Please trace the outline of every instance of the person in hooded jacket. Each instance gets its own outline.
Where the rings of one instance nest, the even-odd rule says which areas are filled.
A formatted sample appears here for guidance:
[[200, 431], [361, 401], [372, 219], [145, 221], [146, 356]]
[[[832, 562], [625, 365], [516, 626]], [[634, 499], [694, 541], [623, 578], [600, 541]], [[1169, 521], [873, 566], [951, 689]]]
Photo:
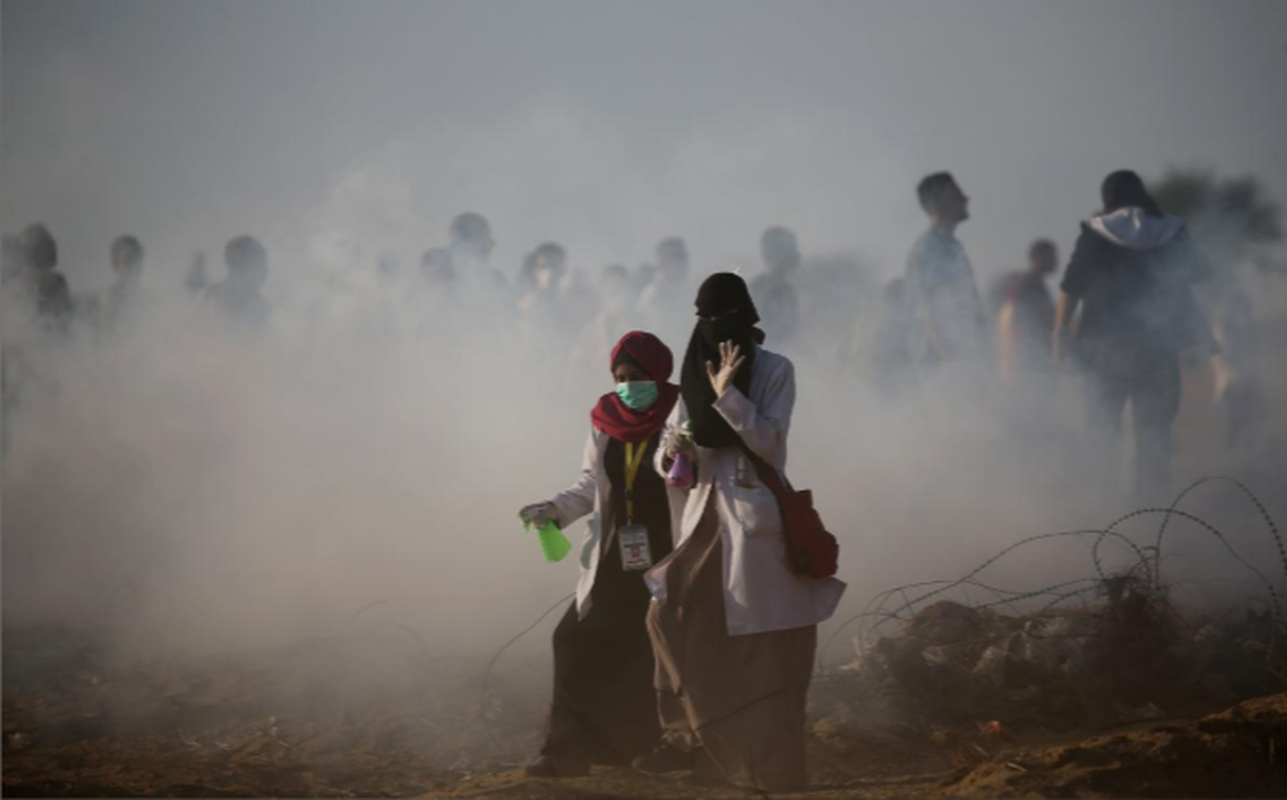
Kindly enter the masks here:
[[697, 479], [687, 498], [675, 551], [646, 574], [654, 599], [647, 616], [657, 662], [656, 685], [663, 738], [656, 750], [635, 760], [636, 769], [654, 774], [689, 769], [761, 791], [797, 789], [807, 785], [804, 740], [805, 705], [816, 649], [816, 624], [832, 616], [845, 585], [834, 578], [815, 579], [798, 575], [789, 568], [781, 513], [775, 495], [761, 482], [743, 446], [780, 472], [785, 468], [788, 435], [795, 398], [794, 366], [787, 358], [760, 347], [759, 317], [745, 282], [733, 273], [716, 273], [703, 282], [696, 299], [698, 321], [691, 337], [681, 374], [681, 397], [668, 419], [665, 439], [654, 466], [664, 475], [680, 453], [693, 462]]
[[592, 515], [582, 547], [576, 598], [554, 632], [554, 693], [547, 737], [540, 755], [525, 767], [527, 774], [539, 777], [570, 777], [588, 774], [591, 764], [624, 765], [654, 745], [660, 734], [652, 682], [654, 659], [644, 620], [650, 599], [643, 572], [670, 553], [685, 491], [668, 487], [664, 479], [647, 466], [657, 451], [665, 423], [678, 398], [679, 388], [668, 382], [674, 366], [671, 351], [653, 334], [632, 330], [612, 350], [610, 366], [617, 389], [602, 396], [590, 415], [592, 424], [579, 481], [549, 501], [530, 505], [519, 511], [523, 521], [540, 526], [553, 519], [562, 529], [581, 517]]
[[[1085, 371], [1091, 426], [1105, 444], [1117, 442], [1125, 403], [1130, 400], [1136, 439], [1134, 490], [1141, 496], [1156, 500], [1170, 488], [1171, 427], [1180, 406], [1180, 353], [1196, 346], [1210, 346], [1215, 340], [1191, 287], [1207, 279], [1213, 270], [1192, 239], [1181, 218], [1164, 214], [1135, 172], [1123, 170], [1108, 175], [1100, 187], [1104, 213], [1085, 222], [1064, 275], [1055, 315], [1053, 349], [1056, 364], [1071, 353]], [[1069, 331], [1079, 304], [1082, 310], [1074, 341], [1069, 342]]]

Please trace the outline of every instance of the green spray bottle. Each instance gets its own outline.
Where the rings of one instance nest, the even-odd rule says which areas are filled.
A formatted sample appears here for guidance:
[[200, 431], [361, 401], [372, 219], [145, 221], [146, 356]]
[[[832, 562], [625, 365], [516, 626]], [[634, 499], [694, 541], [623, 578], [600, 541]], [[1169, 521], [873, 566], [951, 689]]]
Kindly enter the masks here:
[[[571, 549], [571, 543], [562, 533], [557, 524], [552, 520], [547, 520], [537, 531], [538, 539], [544, 556], [548, 562], [553, 563], [560, 561], [567, 556]], [[524, 531], [531, 530], [531, 523], [524, 523]]]

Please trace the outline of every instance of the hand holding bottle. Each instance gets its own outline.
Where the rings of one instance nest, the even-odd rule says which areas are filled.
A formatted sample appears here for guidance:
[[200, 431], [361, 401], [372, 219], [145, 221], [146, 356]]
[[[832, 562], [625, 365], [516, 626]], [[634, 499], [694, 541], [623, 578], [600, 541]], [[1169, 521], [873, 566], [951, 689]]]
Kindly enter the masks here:
[[527, 505], [520, 510], [518, 516], [527, 525], [531, 525], [541, 528], [548, 522], [559, 522], [557, 509], [555, 505], [549, 501], [545, 501]]
[[691, 436], [691, 424], [687, 420], [680, 429], [671, 429], [666, 435], [666, 440], [663, 444], [667, 454], [674, 460], [667, 474], [667, 484], [675, 488], [688, 489], [693, 485], [695, 478], [693, 466], [696, 455], [696, 449]]
[[690, 423], [686, 421], [681, 428], [671, 428], [664, 434], [661, 446], [666, 457], [674, 459], [682, 454], [690, 460], [696, 458], [696, 448], [692, 440], [690, 428]]
[[557, 507], [549, 501], [527, 505], [519, 513], [519, 517], [523, 521], [525, 530], [529, 530], [534, 526], [537, 530], [539, 543], [546, 560], [550, 562], [559, 562], [570, 552], [571, 544], [561, 532]]

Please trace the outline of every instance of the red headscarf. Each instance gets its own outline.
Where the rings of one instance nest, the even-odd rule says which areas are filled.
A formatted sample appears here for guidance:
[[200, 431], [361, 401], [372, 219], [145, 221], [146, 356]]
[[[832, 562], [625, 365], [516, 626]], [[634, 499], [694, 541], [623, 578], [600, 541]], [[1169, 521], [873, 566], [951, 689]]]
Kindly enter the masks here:
[[679, 395], [678, 386], [668, 382], [673, 370], [673, 356], [669, 348], [652, 334], [640, 331], [633, 331], [626, 334], [612, 351], [610, 367], [614, 369], [622, 355], [629, 356], [658, 386], [658, 400], [650, 407], [642, 412], [627, 407], [614, 391], [602, 396], [591, 414], [594, 427], [615, 439], [631, 443], [645, 441], [662, 428]]

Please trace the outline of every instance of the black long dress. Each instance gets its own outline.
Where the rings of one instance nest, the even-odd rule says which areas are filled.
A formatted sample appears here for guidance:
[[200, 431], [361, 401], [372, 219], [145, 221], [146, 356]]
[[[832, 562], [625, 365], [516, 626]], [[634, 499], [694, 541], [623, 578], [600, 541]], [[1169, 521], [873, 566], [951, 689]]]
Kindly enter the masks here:
[[[651, 598], [640, 571], [624, 571], [616, 530], [625, 526], [625, 445], [611, 438], [605, 452], [605, 470], [611, 486], [611, 507], [604, 510], [603, 529], [605, 533], [588, 616], [579, 620], [575, 602], [569, 608], [554, 632], [554, 693], [548, 734], [542, 752], [558, 769], [569, 770], [592, 764], [627, 765], [633, 757], [649, 751], [661, 737], [654, 684], [654, 657], [644, 618]], [[650, 440], [634, 486], [634, 523], [646, 525], [653, 564], [662, 559], [674, 549], [666, 484], [651, 466], [661, 434], [656, 434]]]

